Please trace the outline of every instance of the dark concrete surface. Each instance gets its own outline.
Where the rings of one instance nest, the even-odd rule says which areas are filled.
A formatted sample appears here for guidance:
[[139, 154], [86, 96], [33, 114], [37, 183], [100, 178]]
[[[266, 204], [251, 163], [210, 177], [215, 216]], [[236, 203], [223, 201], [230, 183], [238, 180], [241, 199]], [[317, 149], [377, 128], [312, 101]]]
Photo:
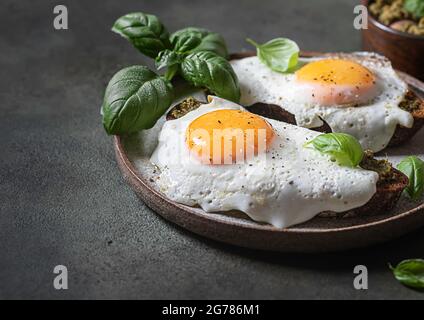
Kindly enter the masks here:
[[[189, 25], [206, 27], [224, 34], [232, 52], [248, 48], [244, 40], [248, 36], [261, 42], [277, 36], [286, 36], [296, 40], [304, 50], [360, 50], [360, 33], [352, 28], [354, 0], [235, 1], [224, 0], [204, 1], [25, 1], [3, 0], [0, 13], [0, 197], [0, 298], [123, 298], [228, 299], [339, 298], [368, 299], [407, 298], [422, 299], [424, 295], [404, 287], [394, 280], [387, 266], [388, 262], [395, 263], [404, 258], [424, 257], [424, 230], [384, 245], [363, 250], [335, 254], [315, 255], [272, 254], [231, 247], [195, 236], [161, 219], [144, 205], [124, 182], [115, 162], [111, 140], [102, 129], [99, 110], [105, 86], [111, 75], [124, 66], [147, 61], [124, 40], [109, 30], [116, 18], [125, 13], [138, 10], [157, 14], [171, 31]], [[53, 6], [64, 3], [69, 8], [69, 31], [53, 30]], [[364, 263], [369, 269], [369, 291], [356, 291], [353, 287], [353, 267]], [[69, 290], [56, 291], [53, 287], [53, 267], [59, 264], [67, 265], [69, 272]]]

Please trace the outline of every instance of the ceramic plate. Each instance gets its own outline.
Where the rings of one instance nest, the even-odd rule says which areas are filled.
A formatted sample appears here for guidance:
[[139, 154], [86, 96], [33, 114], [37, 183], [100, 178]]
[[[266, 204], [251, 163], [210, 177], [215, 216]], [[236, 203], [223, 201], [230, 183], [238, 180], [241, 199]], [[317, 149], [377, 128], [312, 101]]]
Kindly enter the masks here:
[[[316, 252], [335, 251], [367, 246], [393, 239], [424, 225], [424, 201], [412, 202], [403, 196], [396, 206], [389, 212], [375, 216], [347, 218], [325, 218], [317, 217], [305, 223], [284, 229], [279, 229], [267, 224], [254, 222], [241, 212], [219, 213], [207, 213], [200, 209], [179, 204], [169, 199], [159, 191], [154, 179], [157, 169], [149, 162], [149, 158], [156, 145], [158, 134], [165, 120], [161, 118], [153, 128], [129, 137], [114, 137], [114, 145], [118, 164], [126, 180], [142, 200], [153, 210], [164, 218], [192, 232], [205, 237], [234, 245], [257, 249], [290, 252]], [[384, 150], [382, 157], [387, 157], [395, 165], [406, 155], [417, 155], [424, 158], [424, 130], [422, 130], [403, 146]], [[418, 80], [399, 71], [399, 74], [410, 86], [417, 93], [424, 97], [424, 84]], [[190, 95], [199, 96], [203, 92], [193, 92], [179, 84], [177, 91], [181, 93], [175, 103]], [[232, 55], [236, 57], [249, 55], [249, 53]], [[304, 53], [306, 57], [317, 53]]]

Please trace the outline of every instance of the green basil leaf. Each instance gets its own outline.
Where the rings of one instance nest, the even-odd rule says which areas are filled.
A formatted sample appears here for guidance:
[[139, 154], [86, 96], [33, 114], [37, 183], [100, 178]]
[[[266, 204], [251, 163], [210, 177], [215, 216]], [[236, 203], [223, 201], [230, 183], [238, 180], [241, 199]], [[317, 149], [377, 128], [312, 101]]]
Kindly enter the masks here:
[[166, 49], [168, 50], [161, 51], [158, 55], [155, 60], [157, 69], [159, 70], [165, 67], [169, 67], [178, 64], [180, 64], [184, 58], [181, 54], [177, 54], [179, 53]]
[[424, 259], [408, 259], [410, 260], [405, 260], [401, 262], [394, 268], [390, 266], [395, 277], [398, 281], [407, 286], [419, 289], [424, 289]]
[[398, 164], [397, 168], [407, 176], [409, 180], [409, 184], [405, 190], [408, 195], [413, 199], [419, 199], [423, 193], [424, 189], [424, 162], [416, 156], [409, 156], [404, 159]]
[[424, 17], [424, 0], [405, 0], [403, 8], [408, 12], [412, 14], [417, 18], [421, 18]]
[[107, 86], [102, 107], [103, 121], [104, 127], [108, 134], [125, 134], [139, 131], [139, 130], [151, 128], [170, 106], [173, 99], [173, 92], [172, 85], [167, 81], [146, 67], [142, 66], [131, 66], [118, 71], [112, 78]]
[[319, 135], [312, 140], [308, 142], [303, 146], [307, 147], [311, 147], [322, 153], [327, 154], [331, 156], [332, 161], [336, 161], [339, 165], [343, 166], [354, 167], [358, 166], [361, 161], [363, 157], [363, 150], [360, 144], [356, 138], [348, 134], [342, 133], [328, 133]]
[[187, 33], [180, 32], [181, 34], [177, 36], [174, 35], [176, 34], [171, 35], [171, 42], [173, 50], [178, 52], [187, 54], [192, 53], [191, 50], [195, 50], [195, 48], [201, 44], [202, 40], [202, 34], [198, 32], [185, 32]]
[[266, 43], [261, 45], [257, 43], [250, 39], [246, 39], [250, 44], [254, 45], [257, 49], [257, 55], [261, 62], [263, 63], [271, 69], [277, 72], [285, 73], [295, 68], [298, 62], [299, 48], [295, 42], [289, 39], [283, 38], [276, 38]]
[[171, 35], [170, 39], [172, 44], [173, 50], [180, 53], [188, 54], [203, 51], [210, 51], [215, 53], [225, 58], [229, 57], [226, 45], [224, 40], [222, 36], [217, 33], [211, 32], [205, 29], [192, 27], [188, 27], [177, 31]]
[[203, 51], [189, 54], [183, 61], [180, 66], [180, 73], [188, 82], [197, 87], [205, 87], [218, 96], [235, 102], [239, 102], [240, 96], [240, 91], [238, 79], [229, 62], [224, 58], [210, 51]]
[[172, 79], [178, 71], [179, 65], [185, 57], [183, 55], [167, 49], [168, 50], [161, 51], [158, 55], [155, 60], [157, 69], [159, 70], [167, 66], [167, 70], [164, 76], [166, 80], [171, 81]]
[[166, 29], [156, 16], [139, 12], [127, 14], [119, 18], [113, 25], [112, 30], [129, 40], [138, 50], [147, 56], [155, 58], [159, 52], [166, 49], [170, 49], [171, 45], [169, 39], [169, 35]]

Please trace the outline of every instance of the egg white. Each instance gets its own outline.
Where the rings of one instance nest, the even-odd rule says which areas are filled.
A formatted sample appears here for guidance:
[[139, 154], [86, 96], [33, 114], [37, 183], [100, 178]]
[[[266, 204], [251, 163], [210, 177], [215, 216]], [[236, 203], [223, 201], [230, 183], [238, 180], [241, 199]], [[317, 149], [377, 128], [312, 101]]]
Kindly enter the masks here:
[[228, 109], [245, 110], [241, 106], [220, 98], [212, 97], [212, 101], [178, 119], [165, 122], [159, 137], [158, 145], [151, 158], [151, 162], [157, 166], [160, 172], [158, 182], [161, 191], [174, 201], [191, 206], [199, 206], [207, 212], [220, 212], [232, 210], [240, 210], [256, 221], [267, 222], [279, 228], [283, 228], [309, 220], [321, 212], [326, 211], [342, 212], [363, 205], [369, 201], [376, 191], [377, 173], [359, 168], [342, 167], [331, 161], [329, 157], [311, 149], [305, 148], [304, 144], [320, 133], [278, 121], [267, 119], [277, 134], [267, 153], [262, 156], [256, 156], [245, 163], [228, 165], [205, 165], [190, 158], [190, 153], [185, 143], [186, 130], [191, 121], [204, 114], [218, 109]]
[[[341, 132], [350, 134], [356, 137], [364, 149], [370, 149], [376, 152], [385, 149], [393, 135], [397, 125], [401, 125], [410, 128], [413, 124], [413, 118], [410, 113], [399, 108], [399, 104], [407, 91], [407, 84], [398, 77], [388, 60], [382, 56], [365, 52], [358, 52], [350, 54], [338, 54], [331, 57], [354, 60], [370, 70], [375, 75], [378, 93], [373, 99], [366, 103], [358, 106], [322, 106], [311, 101], [301, 86], [295, 82], [295, 74], [291, 73], [286, 74], [275, 72], [262, 63], [256, 56], [232, 61], [231, 64], [239, 79], [241, 90], [241, 104], [247, 106], [260, 102], [281, 106], [295, 116], [297, 125], [308, 128], [314, 128], [322, 126], [324, 120], [334, 132]], [[300, 65], [328, 57], [330, 56], [315, 58], [300, 58]]]

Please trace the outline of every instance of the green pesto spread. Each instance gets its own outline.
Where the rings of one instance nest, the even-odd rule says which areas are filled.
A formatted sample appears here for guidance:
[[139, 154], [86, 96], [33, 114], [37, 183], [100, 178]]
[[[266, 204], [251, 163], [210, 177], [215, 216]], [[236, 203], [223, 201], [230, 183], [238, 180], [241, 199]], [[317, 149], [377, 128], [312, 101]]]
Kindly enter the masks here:
[[194, 110], [198, 108], [201, 104], [202, 103], [192, 97], [189, 97], [184, 100], [170, 111], [170, 116], [173, 118], [177, 119]]
[[384, 159], [382, 160], [375, 159], [371, 150], [364, 150], [364, 156], [360, 164], [363, 169], [374, 171], [378, 173], [380, 179], [380, 183], [389, 182], [395, 180], [395, 175], [391, 163]]

